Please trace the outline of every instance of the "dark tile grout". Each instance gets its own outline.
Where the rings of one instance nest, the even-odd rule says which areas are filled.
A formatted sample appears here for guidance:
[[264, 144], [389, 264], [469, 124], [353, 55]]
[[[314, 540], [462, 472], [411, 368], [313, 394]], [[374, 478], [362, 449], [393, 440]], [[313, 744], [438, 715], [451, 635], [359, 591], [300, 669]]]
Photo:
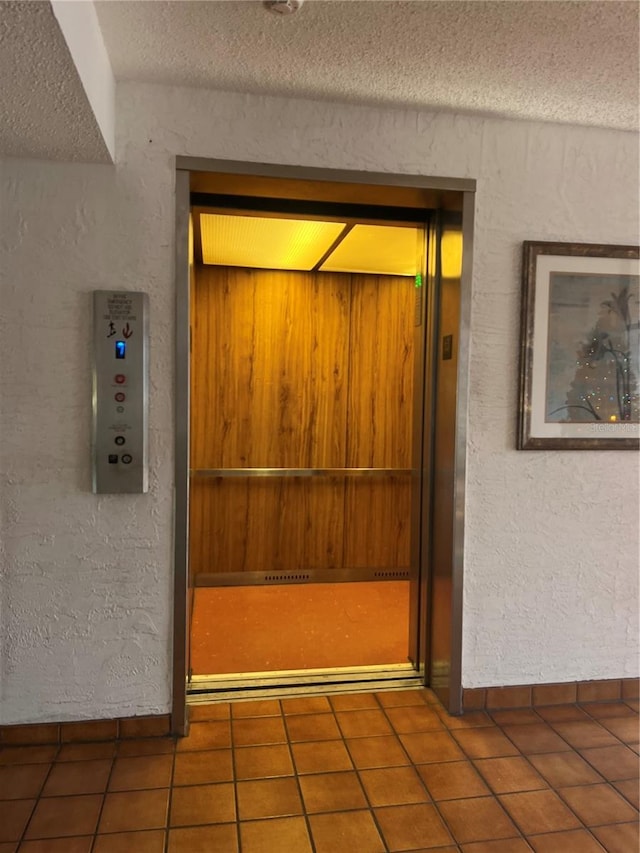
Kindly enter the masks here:
[[[311, 829], [310, 816], [302, 794], [300, 776], [325, 775], [330, 772], [342, 772], [340, 771], [323, 771], [313, 774], [300, 774], [296, 765], [292, 747], [297, 741], [292, 741], [287, 723], [287, 717], [306, 714], [327, 714], [331, 716], [336, 724], [339, 736], [330, 740], [337, 740], [345, 746], [352, 765], [352, 769], [344, 772], [354, 773], [367, 804], [366, 808], [370, 813], [386, 851], [388, 847], [376, 816], [376, 810], [387, 806], [373, 806], [369, 795], [363, 782], [361, 774], [366, 768], [358, 768], [355, 764], [349, 741], [356, 740], [360, 737], [385, 737], [392, 736], [400, 747], [408, 761], [408, 765], [385, 764], [381, 769], [386, 769], [396, 766], [405, 766], [415, 769], [420, 765], [412, 760], [400, 737], [401, 734], [428, 734], [432, 732], [397, 732], [387, 711], [397, 708], [420, 707], [424, 705], [438, 712], [438, 705], [424, 700], [414, 703], [394, 705], [383, 705], [376, 694], [371, 694], [376, 702], [376, 708], [336, 709], [331, 701], [327, 702], [328, 707], [323, 710], [311, 709], [305, 712], [299, 710], [294, 707], [286, 710], [279, 700], [278, 704], [279, 712], [255, 717], [242, 716], [235, 718], [231, 706], [229, 717], [225, 720], [228, 724], [230, 732], [230, 747], [233, 765], [233, 778], [236, 818], [235, 823], [239, 853], [242, 853], [241, 824], [237, 791], [238, 780], [237, 775], [236, 750], [241, 749], [245, 746], [261, 746], [270, 744], [235, 744], [233, 736], [233, 720], [252, 720], [274, 718], [280, 719], [285, 729], [286, 741], [281, 745], [286, 745], [292, 766], [292, 775], [296, 782], [297, 789], [301, 804], [302, 814], [304, 818], [312, 849], [316, 850]], [[503, 812], [515, 827], [519, 834], [511, 838], [520, 838], [527, 844], [527, 838], [499, 799], [501, 795], [496, 793], [490, 782], [481, 775], [476, 764], [482, 757], [472, 758], [455, 736], [456, 731], [476, 731], [488, 728], [494, 728], [502, 733], [513, 746], [516, 751], [516, 756], [498, 756], [496, 757], [515, 757], [524, 758], [529, 768], [540, 775], [536, 768], [529, 759], [529, 755], [553, 754], [558, 750], [553, 750], [549, 752], [523, 753], [517, 745], [504, 730], [505, 726], [516, 726], [525, 728], [532, 723], [528, 721], [520, 723], [512, 721], [499, 724], [493, 718], [490, 712], [486, 712], [490, 721], [484, 726], [460, 727], [449, 728], [440, 712], [439, 716], [442, 727], [432, 731], [444, 732], [448, 734], [458, 746], [465, 760], [478, 774], [490, 792], [490, 795], [484, 795], [486, 799], [491, 799], [498, 803]], [[604, 784], [631, 806], [634, 807], [627, 797], [616, 789], [613, 782], [627, 780], [611, 780], [604, 778], [598, 769], [579, 751], [598, 747], [583, 746], [579, 748], [572, 746], [566, 738], [556, 731], [552, 723], [538, 715], [540, 721], [568, 745], [567, 754], [572, 753], [580, 756], [594, 771], [602, 781], [577, 785], [553, 786], [542, 776], [546, 788], [533, 790], [544, 790], [553, 792], [576, 819], [580, 828], [584, 830], [599, 844], [601, 844], [591, 830], [600, 828], [599, 826], [590, 828], [582, 821], [560, 794], [561, 788], [582, 787], [588, 787], [589, 785]], [[380, 711], [390, 728], [390, 733], [370, 734], [347, 737], [337, 714], [356, 714], [371, 710]], [[43, 792], [54, 766], [60, 766], [67, 762], [57, 761], [62, 745], [58, 745], [49, 764], [49, 768], [41, 784], [31, 812], [23, 830], [18, 846], [23, 842], [38, 805], [44, 799], [50, 799], [42, 796]], [[177, 750], [175, 740], [171, 752], [172, 757], [171, 776], [168, 791], [167, 810], [164, 830], [165, 836], [164, 849], [167, 853], [171, 829], [178, 828], [170, 826], [171, 814], [171, 798], [174, 787], [190, 787], [188, 786], [174, 786]], [[117, 758], [121, 757], [117, 746], [110, 758], [111, 765], [105, 788], [101, 795], [102, 799], [91, 847], [93, 851], [97, 842], [99, 828]], [[431, 795], [427, 786], [421, 775], [416, 773], [426, 797], [424, 804], [432, 805], [453, 839], [453, 847], [460, 848], [446, 819], [439, 809], [438, 803], [466, 799], [457, 797], [446, 800], [435, 801]], [[610, 720], [614, 717], [593, 717], [587, 710], [580, 708], [587, 716], [589, 722], [594, 722], [616, 741], [615, 746], [631, 747], [623, 741], [603, 724], [602, 719]], [[202, 749], [194, 750], [187, 750], [184, 754], [227, 748], [228, 747], [212, 747], [206, 744]], [[332, 809], [329, 813], [349, 812], [362, 809]], [[266, 820], [281, 817], [274, 816], [259, 819]], [[453, 759], [451, 762], [426, 762], [429, 763], [456, 763]], [[608, 703], [611, 704], [627, 704], [626, 702]], [[311, 739], [298, 742], [315, 742]], [[581, 708], [576, 704], [568, 707]], [[211, 824], [195, 824], [199, 826], [206, 826]], [[505, 709], [494, 709], [496, 713]], [[628, 821], [617, 821], [619, 825]], [[198, 784], [217, 784], [215, 783], [194, 783]], [[633, 711], [637, 714], [632, 706], [628, 706]], [[263, 777], [267, 778], [284, 778], [282, 777]], [[527, 793], [519, 791], [510, 793]], [[130, 830], [143, 832], [147, 830]], [[496, 756], [485, 756], [491, 759]], [[72, 795], [56, 795], [65, 797]], [[203, 720], [199, 722], [214, 722]], [[30, 762], [36, 764], [45, 762]], [[632, 718], [627, 714], [628, 719]]]

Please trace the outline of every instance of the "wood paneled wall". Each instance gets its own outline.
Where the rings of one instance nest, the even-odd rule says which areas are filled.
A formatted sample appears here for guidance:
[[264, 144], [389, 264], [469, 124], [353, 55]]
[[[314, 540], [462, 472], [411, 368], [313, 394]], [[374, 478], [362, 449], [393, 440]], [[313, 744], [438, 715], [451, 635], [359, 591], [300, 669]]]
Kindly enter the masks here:
[[[331, 273], [301, 273], [198, 266], [192, 316], [191, 469], [259, 467], [323, 468], [364, 467], [410, 468], [413, 407], [414, 288], [412, 278]], [[191, 477], [190, 548], [192, 572], [201, 573], [347, 568], [407, 567], [409, 560], [410, 475], [358, 480], [339, 477], [292, 479], [209, 478]]]

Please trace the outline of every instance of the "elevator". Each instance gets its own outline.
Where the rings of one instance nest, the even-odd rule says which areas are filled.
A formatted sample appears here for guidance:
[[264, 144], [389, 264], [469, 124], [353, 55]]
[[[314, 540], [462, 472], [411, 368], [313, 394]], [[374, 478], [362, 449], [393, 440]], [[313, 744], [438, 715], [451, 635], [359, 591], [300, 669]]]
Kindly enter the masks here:
[[[216, 162], [206, 169], [179, 169], [177, 189], [177, 314], [176, 593], [176, 657], [174, 694], [182, 671], [191, 695], [242, 695], [267, 687], [431, 683], [448, 691], [456, 640], [451, 628], [456, 605], [452, 571], [456, 542], [455, 491], [461, 472], [456, 436], [464, 387], [459, 378], [462, 264], [465, 192], [441, 187], [378, 184], [355, 172], [356, 182], [319, 172]], [[434, 571], [432, 554], [448, 560]]]

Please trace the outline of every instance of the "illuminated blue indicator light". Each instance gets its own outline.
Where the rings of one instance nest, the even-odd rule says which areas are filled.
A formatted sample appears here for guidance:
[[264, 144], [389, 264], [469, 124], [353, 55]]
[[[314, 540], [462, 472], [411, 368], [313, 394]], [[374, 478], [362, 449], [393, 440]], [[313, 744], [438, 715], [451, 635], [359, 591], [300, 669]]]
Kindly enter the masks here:
[[116, 359], [124, 359], [126, 355], [126, 341], [115, 341], [115, 355]]

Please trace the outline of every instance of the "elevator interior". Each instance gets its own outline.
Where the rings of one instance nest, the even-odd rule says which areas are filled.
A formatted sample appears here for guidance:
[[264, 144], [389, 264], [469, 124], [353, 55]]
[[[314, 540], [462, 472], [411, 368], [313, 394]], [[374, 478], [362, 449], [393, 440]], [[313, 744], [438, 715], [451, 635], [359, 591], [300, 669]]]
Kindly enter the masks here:
[[[255, 650], [265, 646], [267, 635], [275, 635], [281, 648], [297, 644], [286, 631], [303, 618], [304, 606], [329, 602], [311, 637], [317, 651], [334, 645], [329, 623], [343, 612], [353, 624], [353, 607], [363, 611], [368, 589], [382, 602], [368, 629], [352, 624], [361, 646], [376, 646], [374, 641], [394, 624], [401, 639], [396, 663], [424, 680], [427, 661], [429, 592], [439, 593], [424, 571], [424, 554], [434, 547], [423, 520], [432, 513], [430, 454], [438, 419], [425, 420], [425, 410], [433, 405], [435, 379], [442, 369], [427, 353], [434, 348], [425, 304], [456, 327], [456, 302], [440, 295], [443, 238], [452, 235], [449, 266], [460, 266], [462, 193], [408, 187], [375, 186], [207, 172], [190, 175], [191, 242], [190, 303], [189, 612], [194, 652], [204, 620], [214, 648], [235, 644], [227, 626], [236, 623], [245, 633], [256, 629], [262, 597], [285, 604], [274, 608], [275, 624], [247, 645]], [[218, 661], [212, 665], [191, 654], [190, 680], [241, 669]], [[251, 652], [241, 674], [300, 668], [280, 656], [275, 667]], [[198, 593], [219, 599], [217, 618], [198, 608]], [[441, 354], [455, 370], [458, 341], [451, 335]], [[362, 663], [341, 654], [326, 666], [355, 669]], [[341, 589], [352, 603], [340, 604]], [[362, 635], [372, 629], [370, 644]]]

